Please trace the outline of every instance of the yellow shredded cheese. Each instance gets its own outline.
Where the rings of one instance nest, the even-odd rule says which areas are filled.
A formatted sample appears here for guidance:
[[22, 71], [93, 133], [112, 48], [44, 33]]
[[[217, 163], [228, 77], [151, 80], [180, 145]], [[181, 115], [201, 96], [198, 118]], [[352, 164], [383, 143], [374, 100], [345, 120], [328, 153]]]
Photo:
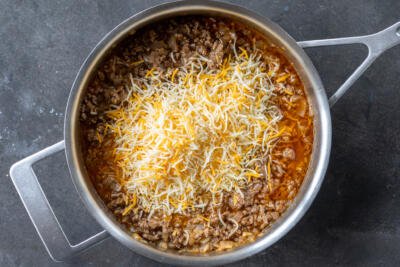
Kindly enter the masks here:
[[[234, 48], [233, 55], [226, 58], [219, 69], [211, 69], [208, 58], [198, 55], [191, 58], [184, 66], [170, 71], [168, 75], [153, 69], [149, 70], [143, 78], [135, 78], [131, 76], [131, 85], [126, 98], [119, 107], [106, 112], [111, 121], [106, 127], [113, 135], [115, 146], [114, 157], [117, 164], [122, 170], [122, 185], [128, 193], [134, 196], [122, 214], [126, 216], [136, 205], [151, 215], [157, 212], [169, 215], [175, 213], [185, 214], [191, 210], [208, 206], [219, 207], [225, 192], [235, 192], [242, 195], [241, 190], [254, 179], [260, 179], [264, 176], [260, 171], [278, 138], [287, 129], [277, 126], [282, 117], [281, 112], [271, 99], [274, 94], [274, 89], [268, 76], [267, 67], [258, 54], [252, 54], [241, 48], [241, 55]], [[266, 179], [272, 175], [269, 164]]]
[[286, 74], [284, 75], [280, 76], [282, 77], [277, 78], [276, 82], [280, 83], [281, 82], [285, 81], [286, 79], [290, 77], [290, 74]]

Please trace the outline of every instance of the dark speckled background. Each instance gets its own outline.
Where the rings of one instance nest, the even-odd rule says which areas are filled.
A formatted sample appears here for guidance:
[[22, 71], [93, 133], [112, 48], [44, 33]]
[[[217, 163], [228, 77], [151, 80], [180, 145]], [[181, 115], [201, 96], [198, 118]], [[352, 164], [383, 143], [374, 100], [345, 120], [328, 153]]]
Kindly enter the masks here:
[[[65, 266], [69, 265], [90, 266], [154, 266], [159, 264], [135, 254], [111, 238], [86, 252], [69, 263], [57, 264], [52, 262], [41, 243], [7, 174], [12, 163], [62, 139], [64, 110], [70, 86], [81, 64], [88, 53], [104, 35], [125, 18], [162, 1], [116, 1], [42, 0], [38, 1], [0, 0], [0, 251], [0, 266]], [[400, 266], [400, 108], [400, 45], [382, 55], [332, 110], [333, 128], [333, 147], [329, 168], [321, 190], [311, 208], [297, 226], [272, 247], [250, 258], [231, 266], [318, 266], [322, 265], [375, 266]], [[366, 34], [378, 31], [400, 20], [400, 0], [352, 1], [341, 0], [331, 1], [304, 0], [300, 1], [270, 1], [233, 1], [268, 17], [279, 24], [297, 40], [324, 38]], [[37, 164], [35, 169], [55, 211], [72, 242], [76, 242], [98, 231], [99, 227], [84, 209], [70, 181], [63, 153]], [[320, 48], [307, 51], [318, 69], [328, 91], [332, 93], [363, 58], [366, 50], [361, 47]]]

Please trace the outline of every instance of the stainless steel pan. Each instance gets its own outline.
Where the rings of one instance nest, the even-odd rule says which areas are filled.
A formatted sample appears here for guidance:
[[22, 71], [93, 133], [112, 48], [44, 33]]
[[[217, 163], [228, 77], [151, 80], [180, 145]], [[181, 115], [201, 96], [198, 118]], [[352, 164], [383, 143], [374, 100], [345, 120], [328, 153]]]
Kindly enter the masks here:
[[[101, 241], [110, 234], [133, 251], [158, 261], [172, 264], [199, 265], [212, 265], [223, 264], [239, 260], [252, 255], [270, 246], [287, 233], [302, 217], [314, 199], [323, 180], [328, 163], [331, 146], [331, 122], [329, 106], [333, 105], [363, 73], [382, 52], [400, 43], [400, 22], [380, 32], [371, 35], [355, 37], [308, 41], [297, 42], [275, 23], [246, 9], [230, 4], [198, 0], [200, 1], [177, 2], [160, 5], [141, 12], [124, 21], [104, 37], [89, 55], [79, 71], [71, 90], [65, 114], [64, 140], [32, 155], [16, 163], [11, 167], [10, 176], [35, 227], [50, 256], [57, 261], [62, 261]], [[287, 57], [292, 61], [304, 84], [314, 115], [315, 138], [311, 162], [302, 186], [298, 194], [289, 208], [268, 230], [261, 238], [247, 245], [231, 251], [205, 255], [190, 256], [161, 251], [137, 241], [119, 225], [100, 199], [85, 171], [77, 137], [79, 125], [78, 121], [79, 107], [85, 89], [93, 72], [108, 52], [125, 37], [144, 25], [166, 18], [188, 14], [204, 14], [231, 18], [242, 22], [256, 29], [285, 51]], [[50, 156], [64, 149], [73, 182], [88, 210], [105, 230], [78, 244], [72, 245], [63, 231], [32, 169], [32, 165], [42, 159]], [[309, 47], [338, 45], [360, 43], [368, 46], [368, 56], [356, 70], [328, 100], [324, 88], [317, 71], [303, 49]]]

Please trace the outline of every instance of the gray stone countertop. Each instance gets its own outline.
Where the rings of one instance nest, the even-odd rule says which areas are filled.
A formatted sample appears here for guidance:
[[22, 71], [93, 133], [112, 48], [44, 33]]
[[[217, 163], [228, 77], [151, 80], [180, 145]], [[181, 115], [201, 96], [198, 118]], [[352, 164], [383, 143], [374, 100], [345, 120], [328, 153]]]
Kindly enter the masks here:
[[[122, 20], [137, 12], [161, 2], [157, 0], [135, 1], [96, 1], [62, 0], [14, 1], [0, 0], [0, 250], [0, 266], [154, 266], [159, 264], [132, 252], [111, 237], [68, 263], [54, 263], [47, 254], [10, 180], [9, 169], [14, 162], [62, 139], [64, 112], [69, 90], [76, 74], [85, 57], [101, 38]], [[332, 109], [333, 143], [329, 168], [321, 189], [310, 209], [296, 227], [271, 248], [231, 266], [319, 266], [323, 265], [374, 266], [400, 266], [400, 260], [400, 64], [400, 45], [383, 54]], [[368, 34], [378, 31], [400, 20], [400, 0], [351, 1], [283, 0], [241, 0], [233, 2], [254, 10], [278, 23], [297, 40], [304, 40]], [[63, 153], [37, 164], [35, 169], [50, 202], [72, 242], [76, 242], [97, 232], [100, 228], [83, 207], [72, 185]], [[329, 94], [333, 92], [365, 56], [365, 48], [358, 45], [307, 50], [322, 78]]]

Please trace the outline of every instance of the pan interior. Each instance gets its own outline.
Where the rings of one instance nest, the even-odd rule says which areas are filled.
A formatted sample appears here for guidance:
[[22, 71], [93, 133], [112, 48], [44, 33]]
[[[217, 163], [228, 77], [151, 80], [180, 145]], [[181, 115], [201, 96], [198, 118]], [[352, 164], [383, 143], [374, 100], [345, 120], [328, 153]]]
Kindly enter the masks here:
[[[91, 53], [81, 68], [72, 88], [67, 107], [65, 127], [66, 150], [68, 163], [75, 186], [88, 209], [101, 225], [116, 238], [128, 247], [141, 254], [157, 260], [175, 264], [221, 264], [234, 261], [251, 255], [273, 244], [295, 225], [309, 207], [317, 192], [323, 179], [329, 158], [331, 135], [331, 125], [329, 109], [325, 92], [317, 72], [308, 57], [290, 36], [278, 26], [265, 18], [239, 7], [222, 3], [200, 1], [188, 3], [179, 2], [161, 5], [138, 14], [126, 20], [118, 26], [104, 38], [100, 42]], [[227, 18], [236, 20], [261, 33], [272, 43], [279, 47], [285, 55], [294, 66], [304, 85], [308, 100], [314, 116], [314, 134], [313, 151], [309, 167], [300, 190], [290, 206], [286, 211], [266, 232], [264, 236], [249, 244], [231, 251], [227, 252], [191, 256], [161, 251], [141, 243], [132, 238], [129, 233], [124, 231], [98, 195], [84, 167], [79, 139], [79, 107], [87, 86], [91, 79], [93, 72], [103, 61], [111, 50], [128, 36], [134, 34], [136, 30], [146, 25], [168, 18], [186, 15], [202, 15]]]

